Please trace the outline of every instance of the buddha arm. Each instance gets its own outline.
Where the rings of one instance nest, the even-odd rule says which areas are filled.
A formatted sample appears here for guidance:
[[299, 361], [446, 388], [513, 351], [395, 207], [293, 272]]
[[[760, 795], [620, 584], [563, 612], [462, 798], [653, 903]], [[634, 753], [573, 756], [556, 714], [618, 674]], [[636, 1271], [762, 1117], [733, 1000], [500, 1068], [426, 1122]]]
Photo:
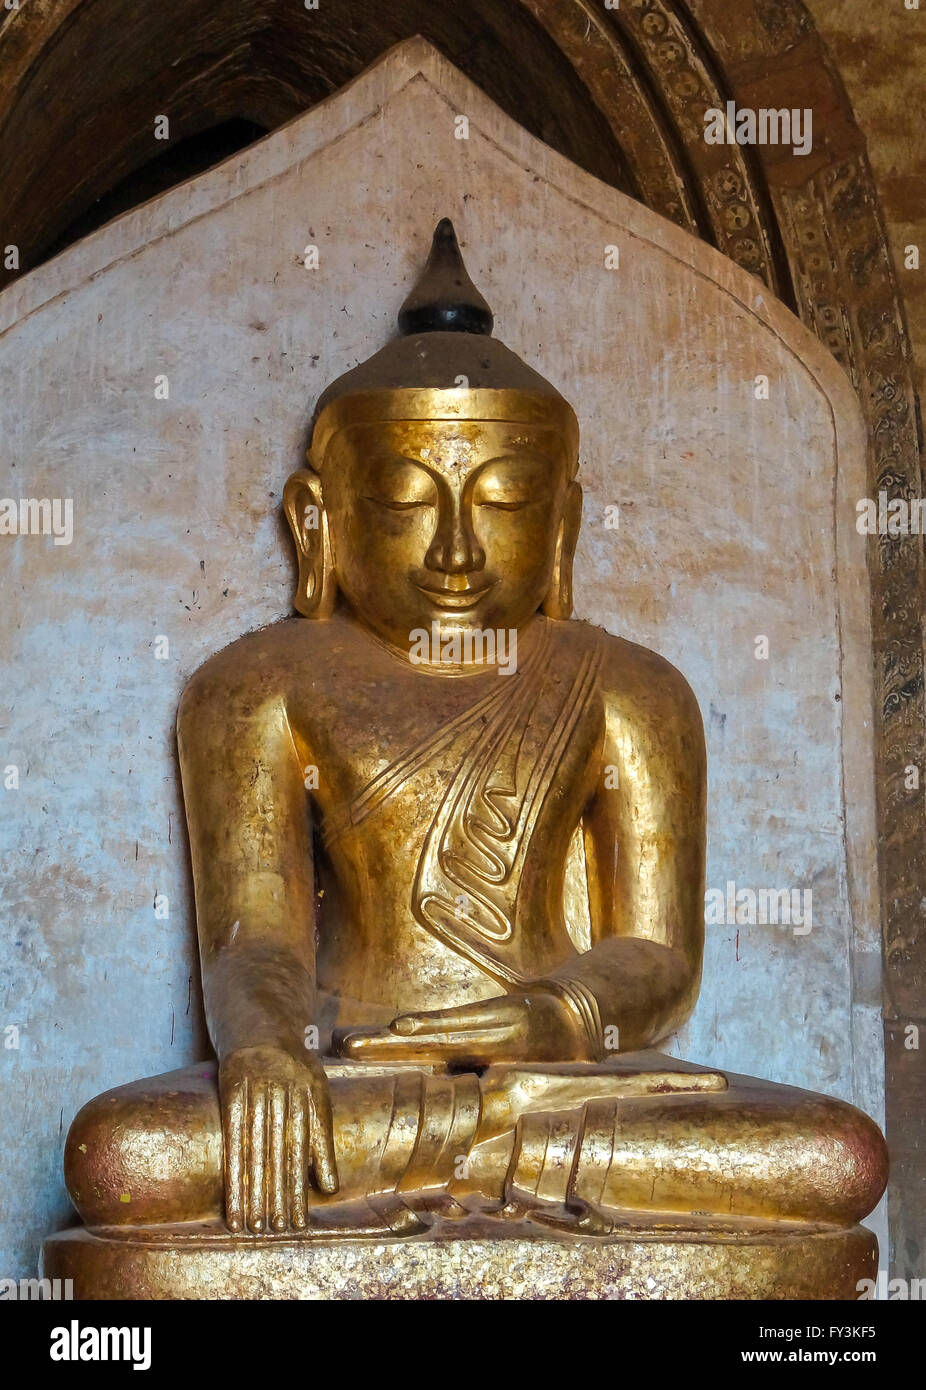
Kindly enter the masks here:
[[233, 647], [203, 666], [186, 688], [178, 715], [178, 744], [191, 848], [206, 1015], [212, 1039], [220, 1059], [241, 1047], [271, 1045], [302, 1052], [306, 1027], [313, 1022], [314, 972], [313, 887], [310, 829], [301, 768], [281, 696], [261, 690], [257, 682], [240, 677]]
[[590, 1039], [598, 1032], [599, 1046], [608, 1026], [617, 1026], [617, 1044], [622, 1051], [647, 1047], [677, 1028], [690, 1013], [697, 996], [703, 948], [706, 785], [703, 725], [695, 697], [679, 673], [655, 654], [621, 643], [630, 655], [611, 657], [623, 664], [605, 683], [605, 715], [599, 784], [584, 819], [593, 949], [566, 962], [550, 977], [582, 1019]]

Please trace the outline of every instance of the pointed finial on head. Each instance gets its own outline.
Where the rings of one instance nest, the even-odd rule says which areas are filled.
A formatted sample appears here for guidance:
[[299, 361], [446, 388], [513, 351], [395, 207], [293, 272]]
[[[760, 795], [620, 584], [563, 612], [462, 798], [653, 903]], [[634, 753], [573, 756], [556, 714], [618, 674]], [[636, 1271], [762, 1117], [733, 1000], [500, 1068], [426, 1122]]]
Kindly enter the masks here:
[[446, 217], [437, 226], [426, 268], [399, 311], [399, 335], [369, 357], [330, 383], [318, 399], [312, 429], [312, 452], [318, 468], [322, 467], [330, 441], [344, 428], [362, 421], [382, 423], [394, 420], [494, 420], [557, 429], [565, 443], [571, 469], [575, 470], [578, 447], [578, 423], [570, 405], [546, 379], [492, 334], [493, 314], [466, 272], [452, 223]]
[[493, 316], [488, 304], [473, 284], [466, 270], [451, 219], [443, 218], [435, 229], [430, 254], [422, 275], [403, 303], [398, 316], [399, 330], [404, 336], [438, 331], [491, 335], [493, 326]]

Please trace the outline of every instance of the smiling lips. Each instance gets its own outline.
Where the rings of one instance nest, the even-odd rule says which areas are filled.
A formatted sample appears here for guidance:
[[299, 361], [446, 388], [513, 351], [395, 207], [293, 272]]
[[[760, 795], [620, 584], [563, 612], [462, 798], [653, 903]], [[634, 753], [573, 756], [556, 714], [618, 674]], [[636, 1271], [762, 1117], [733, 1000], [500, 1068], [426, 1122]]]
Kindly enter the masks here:
[[447, 583], [433, 587], [416, 583], [417, 589], [439, 608], [457, 611], [465, 610], [474, 607], [479, 601], [496, 583], [496, 579], [484, 580], [478, 584], [471, 584], [462, 577], [448, 576]]

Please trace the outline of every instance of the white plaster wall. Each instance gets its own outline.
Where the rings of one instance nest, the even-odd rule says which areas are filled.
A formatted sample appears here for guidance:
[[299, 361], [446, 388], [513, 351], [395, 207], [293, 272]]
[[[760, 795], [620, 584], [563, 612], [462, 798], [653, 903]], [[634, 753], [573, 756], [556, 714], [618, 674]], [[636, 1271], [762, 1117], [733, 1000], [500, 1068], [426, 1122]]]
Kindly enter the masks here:
[[[41, 1237], [69, 1217], [60, 1170], [64, 1132], [77, 1107], [103, 1088], [187, 1063], [204, 1052], [186, 841], [172, 731], [181, 687], [204, 658], [243, 632], [289, 613], [293, 568], [278, 512], [283, 481], [300, 462], [313, 402], [328, 380], [384, 343], [440, 215], [454, 217], [472, 275], [496, 310], [496, 332], [562, 388], [580, 415], [586, 510], [577, 568], [577, 613], [665, 653], [692, 682], [706, 721], [710, 770], [709, 885], [813, 888], [814, 930], [802, 937], [781, 926], [709, 926], [702, 998], [694, 1019], [669, 1047], [696, 1060], [835, 1093], [881, 1117], [882, 1089], [865, 542], [854, 534], [854, 500], [864, 494], [864, 436], [849, 384], [814, 339], [749, 276], [703, 245], [574, 167], [520, 130], [420, 40], [401, 46], [340, 95], [235, 159], [113, 223], [0, 295], [0, 495], [74, 498], [75, 540], [2, 536], [0, 766], [19, 765], [20, 789], [3, 791], [0, 1022], [21, 1028], [20, 1049], [0, 1051], [0, 1276], [29, 1272]], [[454, 114], [469, 115], [469, 139], [454, 139]], [[756, 374], [769, 376], [770, 400], [754, 398]], [[754, 659], [756, 635], [769, 636], [770, 660]], [[304, 269], [306, 244], [319, 246], [319, 269]], [[604, 270], [607, 245], [620, 248], [620, 269]], [[155, 399], [155, 377], [169, 376], [169, 401]], [[605, 529], [606, 506], [620, 505], [619, 529]], [[155, 894], [168, 897], [169, 918], [155, 917]], [[157, 636], [169, 638], [169, 660], [155, 659]]]

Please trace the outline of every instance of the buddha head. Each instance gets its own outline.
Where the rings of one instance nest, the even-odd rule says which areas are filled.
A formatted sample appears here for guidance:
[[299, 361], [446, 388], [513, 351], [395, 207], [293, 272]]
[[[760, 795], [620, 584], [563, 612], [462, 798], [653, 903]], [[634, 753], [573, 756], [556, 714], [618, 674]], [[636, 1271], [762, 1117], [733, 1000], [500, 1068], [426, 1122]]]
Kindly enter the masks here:
[[392, 646], [406, 650], [414, 630], [521, 629], [539, 610], [554, 618], [569, 618], [572, 608], [572, 564], [581, 511], [581, 491], [576, 481], [578, 425], [572, 408], [547, 381], [492, 335], [493, 315], [466, 273], [452, 224], [445, 218], [437, 227], [425, 272], [400, 309], [398, 338], [330, 385], [317, 403], [306, 467], [287, 481], [283, 506], [298, 549], [299, 571], [296, 609], [307, 617], [329, 618], [340, 593], [360, 620]]

